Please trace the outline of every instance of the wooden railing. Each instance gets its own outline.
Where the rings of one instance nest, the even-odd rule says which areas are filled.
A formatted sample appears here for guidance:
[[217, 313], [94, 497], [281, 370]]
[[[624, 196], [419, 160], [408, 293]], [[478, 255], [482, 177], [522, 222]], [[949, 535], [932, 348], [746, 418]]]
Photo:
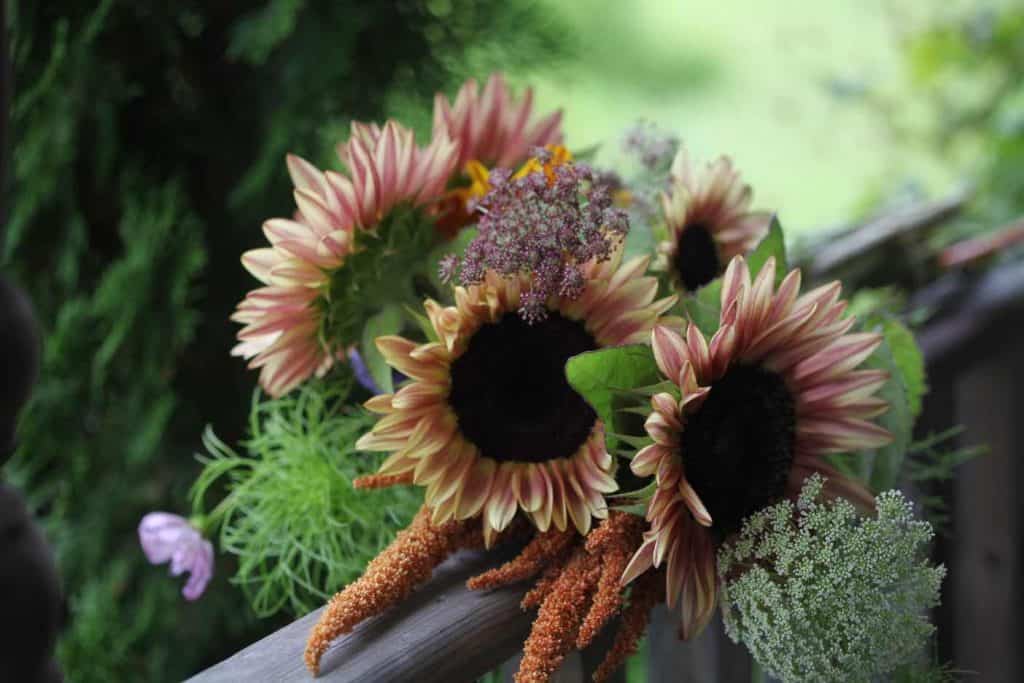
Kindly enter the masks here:
[[[989, 453], [965, 465], [942, 492], [950, 502], [953, 519], [948, 535], [939, 539], [935, 553], [951, 569], [937, 617], [940, 659], [981, 674], [977, 680], [996, 683], [1024, 681], [1024, 524], [1024, 351], [1024, 263], [1014, 263], [980, 275], [950, 274], [916, 295], [914, 303], [939, 311], [918, 335], [929, 366], [930, 387], [919, 424], [920, 436], [961, 423], [964, 443], [987, 443]], [[421, 683], [471, 681], [503, 665], [507, 681], [533, 616], [518, 609], [525, 585], [481, 593], [466, 590], [464, 579], [507, 558], [507, 551], [488, 555], [463, 553], [447, 561], [412, 598], [344, 637], [326, 654], [321, 681], [414, 681]], [[689, 681], [735, 683], [750, 681], [750, 660], [745, 650], [727, 640], [717, 620], [694, 642], [679, 643], [673, 617], [660, 607], [654, 614], [648, 642], [648, 680], [653, 683]], [[320, 611], [299, 620], [191, 679], [195, 683], [250, 681], [308, 681], [301, 657], [307, 636]], [[563, 683], [582, 683], [599, 661], [607, 644], [598, 642], [587, 652], [569, 657], [555, 679]]]

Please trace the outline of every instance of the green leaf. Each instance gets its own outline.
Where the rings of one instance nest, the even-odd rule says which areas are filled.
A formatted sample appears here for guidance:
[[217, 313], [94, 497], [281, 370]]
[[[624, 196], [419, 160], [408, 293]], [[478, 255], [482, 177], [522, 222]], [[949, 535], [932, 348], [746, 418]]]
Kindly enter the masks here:
[[720, 320], [720, 304], [722, 283], [721, 278], [717, 278], [700, 289], [692, 296], [683, 299], [683, 307], [687, 318], [700, 329], [705, 336], [710, 338], [718, 329]]
[[896, 319], [887, 319], [884, 325], [884, 334], [893, 356], [898, 371], [905, 387], [911, 415], [916, 418], [920, 413], [923, 394], [927, 392], [926, 371], [923, 355], [911, 331], [904, 325]]
[[785, 276], [788, 270], [784, 236], [781, 224], [778, 220], [777, 215], [772, 215], [769, 231], [747, 259], [751, 277], [755, 277], [769, 257], [775, 256], [776, 268], [775, 285], [779, 284]]
[[[893, 348], [906, 347], [906, 328], [893, 319], [875, 318], [877, 324], [883, 335], [883, 342], [871, 357], [864, 364], [865, 368], [882, 369], [890, 374], [890, 379], [879, 392], [879, 396], [888, 402], [890, 408], [877, 419], [878, 424], [890, 431], [893, 436], [892, 443], [866, 455], [863, 472], [869, 485], [876, 491], [892, 489], [898, 485], [904, 457], [911, 442], [914, 418], [911, 408], [910, 392]], [[902, 355], [911, 355], [904, 348]], [[917, 401], [921, 400], [918, 392]], [[911, 335], [910, 342], [914, 343]]]
[[362, 358], [375, 382], [383, 393], [389, 393], [393, 392], [392, 370], [376, 347], [374, 340], [379, 337], [398, 333], [402, 329], [403, 317], [401, 308], [396, 305], [390, 305], [369, 319], [364, 328], [362, 338]]
[[407, 304], [403, 307], [406, 315], [412, 320], [423, 333], [428, 342], [433, 342], [438, 341], [437, 335], [428, 317], [418, 310]]
[[650, 347], [643, 345], [631, 345], [587, 352], [570, 358], [566, 364], [566, 376], [571, 386], [592, 406], [606, 426], [606, 434], [610, 448], [614, 448], [617, 440], [614, 434], [616, 422], [614, 399], [618, 392], [652, 384], [659, 380], [657, 367]]
[[646, 514], [649, 502], [657, 490], [657, 482], [653, 480], [642, 488], [630, 491], [626, 491], [608, 495], [607, 497], [611, 507], [617, 510], [639, 516], [643, 516]]

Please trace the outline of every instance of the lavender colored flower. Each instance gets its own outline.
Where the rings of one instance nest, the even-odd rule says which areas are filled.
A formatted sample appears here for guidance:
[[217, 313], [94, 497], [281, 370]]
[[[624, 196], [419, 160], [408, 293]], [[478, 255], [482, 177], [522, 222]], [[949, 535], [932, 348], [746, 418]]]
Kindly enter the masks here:
[[675, 155], [680, 142], [677, 136], [661, 130], [652, 123], [640, 120], [623, 135], [622, 148], [628, 154], [634, 157], [649, 171], [667, 170]]
[[[375, 395], [383, 392], [372, 375], [362, 356], [356, 348], [353, 347], [348, 350], [347, 355], [354, 376], [358, 383], [371, 393]], [[408, 379], [405, 375], [393, 369], [391, 373], [393, 385], [396, 385]]]
[[546, 301], [553, 295], [575, 300], [583, 290], [584, 277], [580, 267], [588, 261], [609, 259], [618, 243], [629, 229], [626, 213], [614, 207], [608, 185], [596, 183], [593, 171], [584, 164], [553, 163], [551, 151], [536, 150], [536, 170], [515, 176], [505, 169], [493, 169], [488, 179], [491, 190], [477, 202], [476, 210], [480, 212], [477, 236], [470, 242], [457, 268], [454, 259], [447, 259], [441, 263], [441, 276], [451, 280], [458, 269], [458, 279], [463, 285], [479, 284], [490, 269], [508, 277], [522, 273], [532, 275], [531, 289], [523, 294], [519, 311], [524, 320], [535, 322], [547, 317]]
[[185, 600], [194, 601], [202, 595], [213, 573], [213, 547], [188, 520], [178, 515], [165, 512], [151, 512], [144, 516], [139, 525], [138, 531], [140, 543], [148, 561], [154, 565], [170, 562], [170, 571], [172, 576], [178, 576], [187, 571], [190, 576], [182, 591]]
[[439, 264], [439, 277], [443, 283], [450, 283], [456, 276], [458, 271], [458, 257], [454, 254], [447, 254], [440, 259]]
[[348, 350], [347, 354], [354, 376], [358, 383], [374, 395], [382, 393], [372, 376], [361, 355], [354, 346]]

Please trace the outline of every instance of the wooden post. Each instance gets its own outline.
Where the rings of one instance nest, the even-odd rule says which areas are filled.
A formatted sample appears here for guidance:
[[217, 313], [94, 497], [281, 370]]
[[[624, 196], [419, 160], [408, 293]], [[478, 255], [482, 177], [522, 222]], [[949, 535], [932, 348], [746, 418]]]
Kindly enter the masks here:
[[1001, 351], [982, 358], [958, 379], [956, 387], [957, 419], [966, 427], [965, 438], [971, 443], [985, 443], [989, 448], [988, 453], [964, 465], [955, 480], [954, 527], [955, 544], [950, 559], [948, 587], [953, 619], [954, 664], [961, 669], [978, 672], [980, 679], [992, 683], [1019, 682], [1024, 673], [1020, 665], [1021, 624], [1018, 586], [1024, 575], [1020, 546], [1022, 542], [1020, 508], [1021, 460], [1024, 445], [1021, 407], [1024, 400], [1024, 360], [1020, 352], [1023, 339], [1017, 334]]

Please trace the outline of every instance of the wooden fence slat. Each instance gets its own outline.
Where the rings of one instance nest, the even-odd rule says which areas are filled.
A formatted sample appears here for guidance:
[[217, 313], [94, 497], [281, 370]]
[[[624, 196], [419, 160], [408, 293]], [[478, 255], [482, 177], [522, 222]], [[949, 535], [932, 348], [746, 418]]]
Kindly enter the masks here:
[[971, 195], [971, 189], [965, 186], [959, 188], [948, 196], [935, 200], [907, 206], [889, 214], [877, 218], [857, 228], [839, 235], [834, 235], [820, 244], [814, 253], [809, 269], [812, 276], [820, 278], [831, 276], [833, 271], [872, 252], [900, 238], [915, 236], [924, 230], [935, 226], [958, 214]]
[[[929, 367], [928, 380], [928, 390], [923, 399], [921, 414], [915, 427], [915, 439], [923, 439], [943, 432], [958, 424], [956, 416], [955, 368], [947, 365], [934, 371]], [[948, 580], [943, 586], [941, 603], [933, 612], [934, 623], [938, 626], [937, 641], [939, 662], [953, 661], [953, 612]], [[954, 480], [926, 482], [905, 487], [912, 498], [924, 495], [937, 497], [947, 504], [945, 512], [951, 516], [954, 511]], [[944, 527], [938, 529], [932, 553], [933, 561], [951, 567], [950, 559], [956, 548], [951, 519]], [[947, 448], [964, 447], [970, 445], [965, 439], [957, 439], [943, 446]]]
[[649, 670], [648, 679], [650, 683], [735, 683], [750, 681], [751, 671], [750, 657], [745, 648], [732, 642], [725, 633], [720, 614], [716, 613], [712, 620], [700, 635], [687, 642], [681, 642], [678, 637], [678, 613], [659, 604], [652, 613], [651, 626], [648, 633], [649, 645]]
[[954, 662], [957, 667], [978, 672], [982, 680], [993, 683], [1018, 682], [1024, 674], [1016, 665], [1021, 636], [1019, 617], [1011, 598], [1024, 571], [1019, 558], [1020, 518], [1014, 514], [1018, 497], [1016, 464], [1021, 456], [1020, 385], [1024, 380], [1018, 342], [1010, 347], [982, 359], [964, 373], [957, 382], [957, 417], [965, 425], [967, 441], [988, 444], [989, 453], [962, 466], [955, 482], [955, 543], [949, 568], [954, 632]]

